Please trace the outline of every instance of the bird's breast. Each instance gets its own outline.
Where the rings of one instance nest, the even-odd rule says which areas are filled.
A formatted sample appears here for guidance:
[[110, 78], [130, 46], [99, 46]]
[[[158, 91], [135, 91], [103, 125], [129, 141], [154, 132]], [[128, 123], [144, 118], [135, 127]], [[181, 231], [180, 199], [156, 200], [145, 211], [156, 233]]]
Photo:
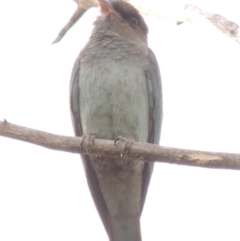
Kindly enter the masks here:
[[[137, 141], [147, 142], [149, 133], [149, 100], [145, 72], [145, 56], [140, 49], [134, 50], [135, 49], [116, 48], [107, 45], [98, 52], [92, 48], [84, 54], [80, 65], [79, 82], [80, 115], [83, 132], [83, 134], [95, 134], [97, 138], [108, 139], [114, 139], [119, 136], [135, 139]], [[91, 161], [97, 177], [100, 187], [111, 217], [119, 219], [119, 222], [129, 227], [139, 214], [141, 200], [142, 180], [142, 171], [144, 166], [144, 162], [136, 161], [124, 161], [120, 158], [111, 160], [107, 158], [96, 159], [96, 157], [90, 156]]]
[[[97, 54], [93, 58], [86, 61], [82, 61], [81, 65], [79, 81], [81, 122], [83, 127], [83, 132], [86, 134], [92, 133], [97, 135], [97, 137], [105, 139], [113, 139], [120, 135], [140, 141], [147, 142], [149, 125], [149, 112], [148, 93], [145, 72], [145, 62], [144, 55], [137, 52], [133, 54], [125, 52], [120, 49], [111, 52], [107, 49]], [[120, 51], [122, 57], [116, 57]]]

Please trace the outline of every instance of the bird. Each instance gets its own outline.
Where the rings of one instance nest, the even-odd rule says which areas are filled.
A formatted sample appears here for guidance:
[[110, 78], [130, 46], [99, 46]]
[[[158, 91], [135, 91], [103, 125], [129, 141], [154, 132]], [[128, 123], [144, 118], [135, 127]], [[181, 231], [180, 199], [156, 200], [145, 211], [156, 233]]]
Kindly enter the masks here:
[[[133, 139], [140, 142], [159, 144], [163, 112], [162, 101], [162, 88], [160, 72], [157, 60], [153, 52], [148, 46], [147, 40], [148, 28], [143, 18], [134, 6], [123, 0], [98, 0], [100, 14], [96, 20], [89, 40], [81, 51], [74, 64], [70, 81], [70, 105], [73, 127], [76, 136], [84, 136], [91, 140], [93, 136], [100, 139], [117, 140], [121, 135], [128, 143]], [[142, 241], [141, 235], [140, 220], [154, 166], [153, 162], [146, 162], [139, 160], [131, 160], [119, 158], [109, 158], [90, 155], [81, 155], [88, 185], [94, 202], [110, 241]]]

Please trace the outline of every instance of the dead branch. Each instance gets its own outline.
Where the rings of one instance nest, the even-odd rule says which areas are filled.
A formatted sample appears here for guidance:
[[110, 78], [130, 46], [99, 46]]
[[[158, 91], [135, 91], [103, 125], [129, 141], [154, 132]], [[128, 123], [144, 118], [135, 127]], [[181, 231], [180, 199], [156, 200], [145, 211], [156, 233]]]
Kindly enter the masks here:
[[[145, 15], [149, 15], [159, 17], [174, 18], [177, 23], [190, 22], [197, 24], [203, 25], [207, 24], [215, 27], [223, 33], [240, 43], [239, 26], [235, 23], [226, 19], [226, 18], [218, 14], [209, 13], [203, 10], [198, 7], [192, 5], [186, 4], [184, 9], [183, 9], [175, 16], [171, 15], [167, 13], [162, 13], [156, 5], [156, 1], [147, 1], [129, 0], [129, 2], [135, 6], [141, 13]], [[74, 0], [78, 5], [77, 9], [66, 25], [62, 29], [59, 33], [57, 37], [53, 42], [53, 44], [59, 42], [73, 25], [76, 23], [87, 10], [93, 7], [98, 7], [98, 0]]]
[[[115, 147], [112, 140], [104, 140], [96, 139], [93, 145], [88, 145], [86, 149], [85, 143], [80, 147], [81, 137], [76, 137], [62, 136], [49, 133], [13, 124], [10, 123], [5, 120], [0, 122], [0, 136], [7, 137], [27, 142], [51, 149], [56, 150], [74, 153], [79, 153], [85, 155], [89, 155], [104, 156], [114, 158], [121, 158], [121, 153], [125, 143], [119, 143]], [[135, 142], [132, 147], [127, 157], [122, 158], [131, 160], [136, 159], [146, 161], [184, 165], [192, 166], [213, 168], [230, 169], [240, 170], [240, 154], [219, 153], [213, 152], [207, 152], [164, 147], [146, 143]]]
[[233, 22], [218, 14], [213, 14], [205, 11], [195, 6], [186, 4], [185, 9], [185, 20], [191, 22], [196, 23], [200, 23], [209, 24], [213, 26], [223, 33], [240, 43], [239, 30], [239, 25]]
[[93, 0], [81, 1], [74, 0], [78, 5], [77, 9], [76, 10], [65, 26], [62, 29], [59, 33], [55, 40], [51, 43], [54, 44], [58, 42], [61, 41], [61, 40], [68, 31], [82, 16], [89, 8], [96, 7], [98, 6], [98, 4], [97, 0]]

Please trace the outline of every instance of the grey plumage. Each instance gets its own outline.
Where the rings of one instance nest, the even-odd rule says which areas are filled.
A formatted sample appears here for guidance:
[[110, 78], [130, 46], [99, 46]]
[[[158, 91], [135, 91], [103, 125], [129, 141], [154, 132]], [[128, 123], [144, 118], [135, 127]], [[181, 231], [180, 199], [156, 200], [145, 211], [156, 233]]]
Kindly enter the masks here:
[[[147, 26], [139, 13], [128, 3], [121, 1], [113, 1], [99, 0], [102, 13], [95, 23], [95, 27], [89, 40], [85, 47], [81, 52], [75, 63], [72, 73], [70, 85], [70, 100], [72, 119], [76, 136], [87, 134], [94, 134], [101, 139], [114, 139], [120, 136], [134, 139], [138, 141], [159, 144], [162, 116], [162, 95], [160, 75], [158, 65], [154, 53], [147, 47]], [[125, 161], [118, 159], [97, 158], [93, 156], [82, 156], [84, 166], [89, 187], [102, 221], [111, 241], [141, 241], [140, 218], [153, 168], [153, 163], [147, 163], [139, 161]], [[132, 20], [134, 18], [138, 21]]]

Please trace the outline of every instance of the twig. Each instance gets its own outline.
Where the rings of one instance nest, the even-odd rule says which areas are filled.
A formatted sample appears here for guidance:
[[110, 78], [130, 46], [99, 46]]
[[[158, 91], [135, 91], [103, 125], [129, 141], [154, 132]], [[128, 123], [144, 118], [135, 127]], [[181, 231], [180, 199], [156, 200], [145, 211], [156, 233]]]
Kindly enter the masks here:
[[60, 42], [61, 40], [72, 26], [77, 22], [88, 9], [94, 7], [98, 6], [97, 0], [89, 0], [79, 1], [75, 0], [75, 1], [78, 5], [77, 9], [76, 10], [72, 16], [66, 24], [59, 33], [55, 40], [51, 43], [54, 44]]

